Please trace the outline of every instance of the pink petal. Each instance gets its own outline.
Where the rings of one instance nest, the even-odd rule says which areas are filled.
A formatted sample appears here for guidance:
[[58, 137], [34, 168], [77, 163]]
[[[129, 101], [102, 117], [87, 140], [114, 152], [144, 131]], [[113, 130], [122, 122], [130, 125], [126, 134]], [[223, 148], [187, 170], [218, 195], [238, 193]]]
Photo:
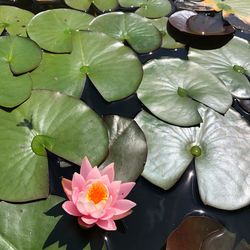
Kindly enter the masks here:
[[111, 208], [112, 209], [107, 209], [105, 215], [100, 218], [101, 220], [105, 220], [110, 219], [112, 218], [112, 220], [115, 214], [115, 209]]
[[122, 200], [118, 200], [113, 206], [113, 208], [114, 208], [116, 212], [115, 215], [119, 215], [126, 212], [135, 206], [136, 206], [136, 203], [133, 202], [129, 200], [123, 199]]
[[86, 180], [95, 179], [99, 179], [101, 176], [101, 174], [98, 168], [96, 167], [92, 168], [92, 169], [87, 176]]
[[120, 190], [121, 185], [121, 181], [114, 181], [109, 185], [108, 189], [109, 187], [109, 194], [112, 198], [112, 202], [111, 205], [115, 203], [118, 197]]
[[72, 200], [72, 182], [69, 180], [64, 178], [63, 177], [61, 182], [65, 193], [69, 200]]
[[74, 204], [74, 203], [70, 201], [67, 201], [63, 203], [62, 208], [69, 214], [73, 216], [82, 216], [82, 215], [78, 210]]
[[106, 211], [105, 207], [106, 203], [106, 201], [101, 201], [97, 204], [95, 204], [95, 209], [90, 212], [89, 213], [90, 216], [96, 218], [100, 218], [105, 215]]
[[111, 185], [110, 184], [110, 181], [108, 176], [106, 175], [102, 176], [99, 178], [99, 181], [106, 185], [107, 186]]
[[107, 175], [109, 179], [109, 180], [111, 183], [114, 179], [115, 174], [114, 167], [114, 163], [112, 163], [108, 165], [102, 170], [101, 171], [101, 175], [104, 176], [102, 175]]
[[78, 188], [79, 191], [82, 191], [85, 187], [85, 181], [83, 177], [79, 174], [78, 173], [74, 173], [72, 180], [72, 188]]
[[111, 218], [114, 220], [119, 220], [125, 217], [126, 217], [132, 213], [132, 210], [130, 210], [126, 212], [118, 215], [115, 215]]
[[105, 230], [113, 231], [117, 229], [115, 224], [113, 220], [111, 219], [107, 220], [98, 220], [96, 223], [97, 225]]
[[75, 205], [77, 202], [79, 197], [79, 193], [80, 193], [78, 189], [79, 188], [74, 188], [72, 194], [72, 201]]
[[85, 180], [86, 178], [91, 170], [92, 170], [92, 167], [87, 157], [85, 156], [82, 162], [80, 172], [80, 174]]
[[86, 217], [82, 216], [81, 218], [81, 222], [82, 221], [86, 224], [92, 225], [96, 223], [97, 219], [89, 217]]
[[85, 229], [87, 229], [92, 227], [96, 224], [88, 224], [84, 223], [81, 219], [81, 217], [78, 217], [78, 224]]
[[94, 203], [91, 201], [87, 201], [83, 199], [80, 199], [78, 200], [76, 205], [78, 210], [83, 214], [88, 215], [92, 213], [96, 209]]
[[133, 182], [128, 182], [126, 183], [122, 183], [120, 187], [120, 191], [118, 197], [118, 199], [123, 199], [128, 195], [135, 185], [137, 183]]

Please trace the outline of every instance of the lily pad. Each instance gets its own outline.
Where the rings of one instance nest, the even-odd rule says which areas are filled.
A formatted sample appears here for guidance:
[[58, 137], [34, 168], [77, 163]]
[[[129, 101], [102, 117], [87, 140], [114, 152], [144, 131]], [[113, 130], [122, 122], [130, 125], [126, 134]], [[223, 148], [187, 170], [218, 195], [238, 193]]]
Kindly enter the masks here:
[[125, 182], [130, 181], [135, 181], [141, 174], [144, 168], [144, 165], [146, 161], [147, 151], [147, 145], [144, 134], [134, 120], [120, 117], [118, 116], [106, 116], [105, 120], [109, 133], [109, 154], [107, 158], [103, 164], [102, 162], [101, 168], [102, 168], [113, 162], [115, 163], [115, 179], [120, 180]]
[[47, 197], [49, 188], [47, 154], [46, 149], [61, 157], [76, 164], [80, 165], [84, 156], [88, 156], [93, 164], [99, 164], [107, 154], [108, 144], [107, 132], [99, 117], [89, 108], [82, 102], [71, 97], [65, 96], [57, 92], [43, 91], [33, 91], [31, 97], [24, 103], [10, 113], [2, 110], [0, 112], [1, 121], [0, 128], [0, 138], [1, 142], [0, 153], [0, 167], [1, 171], [0, 182], [0, 199], [10, 201], [27, 201]]
[[[78, 32], [73, 36], [73, 52], [69, 55], [45, 55], [40, 67], [31, 73], [35, 88], [40, 88], [57, 89], [57, 85], [60, 91], [69, 94], [73, 94], [78, 97], [80, 96], [85, 80], [86, 76], [88, 76], [102, 96], [108, 101], [115, 101], [126, 97], [134, 93], [137, 89], [140, 83], [142, 76], [142, 67], [140, 62], [132, 50], [121, 43], [103, 33], [84, 31]], [[82, 86], [80, 84], [82, 80]]]
[[97, 8], [98, 9], [104, 12], [106, 11], [110, 11], [115, 9], [118, 7], [118, 3], [117, 0], [104, 0], [106, 1], [100, 0], [65, 0], [65, 3], [69, 6], [75, 9], [87, 11], [91, 5], [92, 4], [96, 6]]
[[103, 32], [112, 37], [122, 42], [127, 41], [130, 46], [138, 53], [146, 53], [154, 50], [160, 47], [161, 43], [161, 35], [159, 31], [155, 28], [149, 20], [145, 18], [133, 13], [113, 12], [114, 13], [109, 13], [99, 16], [93, 20], [90, 24], [90, 29], [99, 32]]
[[90, 15], [76, 10], [68, 9], [52, 9], [40, 13], [33, 17], [27, 26], [27, 30], [30, 38], [33, 40], [42, 48], [49, 51], [59, 53], [72, 52], [72, 35], [75, 31], [80, 30], [87, 30], [89, 23], [95, 18]]
[[137, 92], [139, 98], [148, 109], [159, 118], [165, 121], [176, 125], [185, 126], [191, 126], [200, 123], [202, 120], [198, 111], [198, 107], [201, 103], [221, 113], [225, 113], [229, 108], [232, 102], [232, 98], [231, 95], [219, 80], [207, 70], [192, 62], [178, 59], [167, 59], [153, 60], [143, 66], [144, 72], [142, 82]]
[[172, 36], [171, 37], [167, 30], [167, 26], [168, 18], [166, 17], [162, 17], [158, 19], [152, 19], [151, 21], [154, 26], [161, 32], [162, 38], [162, 42], [161, 46], [162, 48], [171, 49], [184, 48], [185, 46], [185, 44], [180, 43], [176, 41], [175, 40]]
[[26, 10], [21, 9], [13, 6], [0, 6], [0, 35], [4, 30], [4, 29], [11, 35], [18, 35], [26, 37], [27, 35], [26, 31], [26, 27], [29, 22], [34, 15], [34, 14]]
[[172, 11], [172, 7], [171, 3], [167, 0], [118, 0], [120, 5], [123, 7], [130, 8], [138, 7], [138, 9], [136, 11], [137, 14], [145, 17], [152, 18], [159, 18], [167, 15]]
[[223, 47], [219, 49], [211, 50], [202, 50], [190, 49], [188, 56], [190, 60], [195, 62], [207, 69], [212, 73], [216, 75], [225, 85], [232, 94], [233, 95], [238, 98], [250, 98], [250, 84], [247, 76], [250, 76], [250, 63], [248, 59], [250, 56], [250, 47], [249, 42], [241, 38], [234, 37], [230, 42]]
[[[203, 0], [201, 4], [205, 6], [211, 7], [214, 10], [218, 11], [222, 11], [223, 17], [234, 26], [234, 22], [232, 23], [229, 21], [233, 20], [230, 16], [231, 14], [249, 25], [250, 25], [250, 7], [249, 2], [248, 0], [234, 1], [236, 0]], [[250, 26], [248, 30], [250, 31]]]
[[[250, 158], [248, 153], [250, 149], [249, 141], [250, 137], [250, 128], [247, 123], [236, 111], [230, 110], [223, 116], [212, 110], [204, 107], [200, 107], [198, 112], [202, 115], [203, 122], [200, 127], [190, 128], [181, 128], [166, 124], [150, 115], [145, 113], [139, 114], [135, 120], [142, 129], [145, 134], [148, 145], [148, 155], [146, 164], [144, 169], [143, 176], [156, 185], [166, 189], [170, 188], [178, 179], [187, 167], [193, 156], [196, 156], [195, 161], [195, 167], [197, 175], [199, 192], [203, 203], [221, 209], [232, 210], [241, 208], [250, 204], [250, 171], [249, 166], [250, 162]], [[245, 157], [238, 157], [243, 155]]]

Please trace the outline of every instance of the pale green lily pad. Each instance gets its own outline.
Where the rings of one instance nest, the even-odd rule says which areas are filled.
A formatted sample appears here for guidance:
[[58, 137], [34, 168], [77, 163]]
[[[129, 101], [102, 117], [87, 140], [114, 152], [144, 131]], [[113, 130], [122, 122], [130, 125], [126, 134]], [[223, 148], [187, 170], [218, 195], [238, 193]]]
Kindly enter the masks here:
[[113, 12], [114, 13], [109, 13], [101, 15], [94, 19], [90, 24], [90, 29], [99, 32], [103, 32], [112, 37], [122, 42], [127, 41], [130, 46], [138, 53], [145, 53], [150, 52], [160, 47], [161, 43], [161, 35], [159, 31], [155, 28], [149, 20], [145, 18], [133, 13]]
[[11, 70], [14, 74], [19, 74], [27, 72], [32, 70], [38, 66], [42, 58], [42, 52], [38, 45], [32, 41], [30, 39], [16, 36], [1, 36], [0, 39], [0, 59], [8, 64]]
[[171, 12], [172, 8], [172, 7], [171, 3], [167, 0], [118, 0], [120, 5], [123, 7], [130, 8], [138, 7], [138, 9], [136, 11], [137, 14], [150, 18], [157, 18], [162, 17], [167, 15]]
[[47, 197], [49, 188], [48, 171], [48, 167], [46, 149], [63, 158], [76, 164], [80, 165], [84, 156], [87, 156], [93, 164], [98, 164], [103, 160], [107, 153], [108, 145], [107, 131], [99, 117], [88, 107], [81, 101], [61, 94], [57, 92], [43, 91], [33, 91], [31, 97], [24, 103], [10, 113], [1, 110], [0, 113], [1, 122], [0, 127], [0, 141], [2, 142], [0, 148], [0, 167], [1, 171], [0, 182], [0, 199], [11, 201], [27, 201]]
[[249, 42], [241, 38], [234, 37], [230, 42], [221, 48], [213, 50], [204, 50], [190, 49], [188, 56], [190, 60], [195, 62], [207, 69], [212, 73], [216, 75], [225, 85], [232, 94], [233, 95], [238, 98], [250, 98], [250, 84], [246, 76], [250, 76], [250, 62], [248, 59], [250, 56], [250, 47]]
[[97, 8], [98, 9], [102, 11], [102, 12], [109, 11], [116, 9], [118, 7], [118, 3], [117, 0], [104, 0], [106, 1], [100, 0], [65, 0], [65, 3], [69, 6], [75, 9], [87, 11], [91, 5], [92, 4], [96, 6]]
[[27, 36], [26, 29], [26, 27], [29, 22], [34, 15], [34, 14], [26, 10], [21, 9], [13, 6], [0, 6], [0, 35], [4, 30], [5, 29], [10, 35], [14, 35]]
[[81, 32], [77, 32], [73, 37], [73, 52], [69, 55], [45, 55], [40, 67], [31, 73], [35, 88], [46, 88], [54, 90], [57, 89], [65, 93], [80, 97], [84, 85], [86, 76], [88, 76], [102, 96], [108, 101], [115, 101], [126, 97], [134, 93], [137, 89], [140, 83], [142, 76], [142, 67], [140, 62], [132, 50], [121, 43], [103, 33], [85, 31]]
[[190, 151], [195, 140], [198, 128], [194, 127], [188, 128], [183, 128], [167, 124], [155, 118], [144, 111], [142, 111], [136, 116], [135, 120], [145, 134], [148, 147], [148, 154], [146, 164], [142, 176], [154, 184], [166, 190], [172, 187], [178, 180], [184, 172], [186, 168], [192, 160], [193, 157]]
[[[146, 164], [144, 169], [143, 176], [154, 184], [164, 189], [169, 189], [177, 181], [188, 166], [194, 155], [196, 155], [195, 162], [199, 192], [203, 203], [220, 209], [229, 210], [233, 210], [241, 208], [250, 204], [250, 158], [249, 153], [250, 147], [249, 143], [250, 137], [250, 128], [247, 122], [241, 118], [241, 115], [231, 109], [223, 116], [212, 110], [204, 107], [200, 107], [199, 111], [204, 122], [199, 127], [181, 128], [166, 124], [150, 115], [143, 112], [138, 115], [135, 119], [145, 134], [148, 145], [148, 155]], [[199, 154], [196, 154], [197, 150], [199, 148]]]
[[90, 22], [92, 21], [94, 17], [90, 15], [76, 10], [68, 9], [52, 9], [40, 13], [35, 16], [31, 20], [28, 25], [27, 30], [29, 37], [33, 40], [42, 48], [49, 51], [59, 53], [72, 52], [72, 36], [75, 31], [80, 30], [87, 30]]
[[[0, 214], [1, 218], [0, 229], [0, 246], [1, 250], [34, 250], [38, 249], [53, 250], [79, 249], [84, 250], [91, 250], [91, 248], [86, 235], [86, 231], [82, 229], [77, 225], [77, 221], [74, 217], [64, 214], [62, 210], [61, 205], [64, 199], [58, 196], [50, 196], [48, 199], [41, 201], [24, 204], [11, 204], [4, 202], [0, 202]], [[65, 227], [65, 231], [61, 229]], [[60, 235], [60, 240], [57, 236]]]
[[186, 45], [175, 41], [175, 39], [170, 36], [167, 30], [167, 26], [168, 18], [166, 17], [162, 17], [158, 19], [152, 19], [151, 21], [154, 26], [161, 32], [162, 38], [162, 43], [161, 47], [164, 48], [169, 49], [173, 49], [184, 48], [185, 46]]
[[231, 95], [220, 81], [208, 71], [195, 63], [179, 59], [167, 59], [153, 60], [144, 65], [144, 73], [142, 81], [137, 93], [139, 98], [142, 102], [151, 112], [164, 121], [177, 125], [184, 126], [191, 126], [200, 123], [202, 120], [198, 111], [198, 107], [201, 103], [221, 113], [225, 113], [231, 105], [232, 101]]
[[134, 120], [117, 116], [109, 116], [105, 118], [105, 122], [107, 126], [109, 133], [109, 154], [105, 161], [102, 163], [101, 168], [102, 168], [113, 162], [115, 163], [115, 179], [120, 180], [126, 182], [131, 181], [135, 181], [141, 174], [143, 170], [146, 159], [147, 153], [147, 145], [144, 134], [140, 128]]

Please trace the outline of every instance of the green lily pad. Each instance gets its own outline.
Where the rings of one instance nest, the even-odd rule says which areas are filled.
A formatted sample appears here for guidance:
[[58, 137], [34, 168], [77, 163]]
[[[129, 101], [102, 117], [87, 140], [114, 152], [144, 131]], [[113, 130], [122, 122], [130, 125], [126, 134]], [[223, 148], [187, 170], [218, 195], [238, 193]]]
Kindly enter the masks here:
[[52, 9], [40, 13], [33, 17], [27, 26], [27, 30], [30, 38], [33, 40], [42, 48], [49, 51], [59, 53], [72, 52], [72, 35], [75, 31], [80, 30], [87, 30], [89, 24], [93, 19], [94, 17], [85, 13], [76, 10], [68, 9]]
[[[37, 249], [54, 250], [78, 249], [85, 250], [91, 250], [90, 244], [88, 242], [88, 232], [87, 232], [79, 227], [74, 217], [66, 215], [62, 210], [61, 203], [65, 200], [58, 196], [49, 196], [49, 198], [45, 200], [26, 204], [11, 204], [4, 202], [0, 202], [0, 213], [1, 217], [0, 230], [1, 233], [0, 238], [0, 248], [3, 250], [33, 250]], [[67, 228], [67, 230], [60, 230], [63, 228]], [[60, 234], [60, 240], [58, 237]]]
[[247, 76], [250, 76], [250, 64], [248, 59], [250, 56], [250, 47], [249, 42], [241, 38], [234, 37], [230, 42], [221, 48], [213, 50], [204, 50], [190, 49], [188, 56], [190, 60], [195, 62], [207, 69], [212, 73], [216, 75], [225, 85], [232, 94], [233, 95], [238, 98], [250, 98], [250, 85]]
[[[250, 149], [249, 141], [250, 137], [250, 128], [246, 121], [241, 118], [241, 115], [231, 109], [223, 116], [212, 110], [204, 107], [200, 107], [198, 112], [202, 115], [203, 122], [200, 127], [181, 128], [166, 124], [150, 115], [143, 112], [138, 115], [135, 120], [141, 128], [145, 134], [148, 146], [148, 152], [147, 161], [142, 175], [154, 184], [164, 189], [168, 189], [176, 182], [187, 167], [193, 156], [196, 156], [195, 161], [199, 192], [203, 203], [220, 209], [229, 210], [239, 209], [250, 204], [250, 196], [249, 192], [250, 186], [250, 171], [249, 166], [250, 162], [250, 158], [248, 153]], [[198, 148], [201, 154], [196, 154]]]
[[115, 101], [126, 97], [134, 93], [137, 89], [140, 83], [142, 76], [142, 67], [140, 62], [132, 50], [125, 46], [121, 43], [110, 37], [105, 34], [96, 32], [83, 31], [81, 32], [77, 32], [73, 37], [73, 52], [69, 55], [45, 55], [40, 67], [31, 73], [35, 88], [46, 88], [54, 90], [57, 89], [65, 93], [79, 97], [83, 88], [86, 76], [88, 76], [102, 96], [108, 101]]
[[186, 45], [175, 41], [175, 39], [170, 36], [167, 30], [167, 26], [168, 18], [166, 17], [162, 17], [158, 19], [152, 19], [151, 21], [154, 26], [161, 32], [162, 38], [162, 43], [161, 47], [163, 48], [170, 49], [184, 48], [185, 46]]
[[198, 129], [195, 127], [187, 128], [183, 128], [167, 124], [155, 118], [144, 111], [142, 111], [136, 116], [135, 120], [145, 134], [148, 147], [148, 154], [146, 164], [142, 176], [154, 184], [166, 190], [172, 187], [178, 180], [184, 172], [186, 168], [192, 160], [193, 157], [190, 151], [195, 141], [196, 135]]
[[142, 16], [150, 18], [159, 18], [167, 15], [171, 12], [172, 8], [172, 7], [171, 3], [167, 0], [118, 0], [120, 5], [123, 7], [130, 8], [138, 7], [138, 10], [137, 8], [136, 13]]
[[102, 12], [109, 11], [116, 9], [118, 7], [118, 3], [117, 0], [104, 0], [106, 1], [100, 0], [65, 0], [65, 3], [69, 6], [75, 9], [87, 11], [91, 5], [92, 4], [96, 6], [97, 8], [98, 9], [102, 11]]
[[24, 103], [10, 113], [1, 110], [0, 113], [1, 122], [0, 127], [0, 138], [1, 142], [0, 153], [0, 167], [1, 171], [0, 182], [0, 199], [10, 201], [27, 201], [47, 197], [49, 185], [48, 174], [48, 167], [46, 149], [61, 157], [76, 164], [80, 165], [84, 156], [87, 156], [93, 164], [99, 164], [107, 154], [108, 144], [107, 132], [99, 117], [89, 108], [82, 102], [71, 97], [65, 96], [57, 92], [43, 91], [33, 91], [31, 97]]
[[103, 32], [112, 37], [122, 42], [127, 41], [130, 46], [138, 53], [146, 53], [154, 50], [160, 47], [161, 43], [161, 35], [159, 31], [145, 18], [133, 13], [113, 12], [114, 13], [109, 13], [101, 15], [94, 19], [90, 24], [90, 29], [99, 32]]
[[109, 155], [101, 166], [102, 168], [113, 162], [115, 163], [115, 178], [124, 182], [131, 181], [135, 181], [141, 174], [143, 170], [146, 159], [147, 153], [147, 145], [144, 134], [134, 120], [120, 117], [118, 116], [109, 116], [104, 119], [109, 132]]
[[179, 59], [167, 59], [153, 60], [144, 65], [144, 73], [142, 82], [137, 92], [139, 98], [148, 109], [155, 115], [163, 120], [176, 125], [185, 126], [191, 126], [200, 123], [202, 120], [198, 111], [198, 107], [201, 103], [221, 113], [225, 113], [229, 108], [232, 102], [232, 98], [231, 95], [219, 80], [208, 71], [195, 63]]
[[0, 34], [2, 33], [4, 29], [11, 35], [14, 35], [27, 36], [26, 29], [26, 27], [29, 22], [34, 15], [34, 14], [26, 10], [11, 6], [0, 6]]
[[29, 39], [17, 36], [3, 36], [1, 37], [0, 38], [0, 60], [6, 62], [9, 66], [11, 70], [14, 74], [19, 74], [27, 72], [32, 70], [38, 66], [42, 58], [42, 53], [41, 49], [37, 46], [38, 45]]

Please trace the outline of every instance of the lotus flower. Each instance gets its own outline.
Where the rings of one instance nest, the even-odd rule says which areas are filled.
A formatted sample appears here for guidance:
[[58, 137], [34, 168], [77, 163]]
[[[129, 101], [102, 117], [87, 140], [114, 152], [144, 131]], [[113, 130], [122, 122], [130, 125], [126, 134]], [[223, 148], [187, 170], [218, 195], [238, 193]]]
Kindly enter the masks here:
[[62, 180], [62, 186], [69, 200], [63, 203], [62, 207], [70, 215], [78, 217], [78, 223], [85, 228], [89, 228], [96, 225], [106, 230], [116, 230], [116, 226], [114, 220], [122, 219], [131, 213], [133, 208], [136, 204], [130, 200], [124, 199], [129, 193], [131, 191], [135, 184], [134, 182], [121, 183], [121, 181], [114, 181], [114, 165], [113, 163], [100, 170], [96, 167], [92, 167], [86, 156], [81, 164], [80, 174], [74, 173], [72, 181], [64, 178]]

